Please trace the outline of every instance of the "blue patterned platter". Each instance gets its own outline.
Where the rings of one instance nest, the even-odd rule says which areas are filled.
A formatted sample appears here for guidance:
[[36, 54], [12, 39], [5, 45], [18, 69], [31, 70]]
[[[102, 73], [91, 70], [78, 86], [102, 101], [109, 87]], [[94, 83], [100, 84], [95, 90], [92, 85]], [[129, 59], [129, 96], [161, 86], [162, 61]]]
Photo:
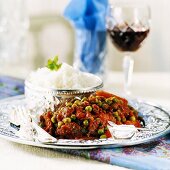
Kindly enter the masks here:
[[82, 149], [105, 148], [109, 148], [118, 147], [129, 146], [146, 143], [151, 141], [170, 132], [170, 113], [165, 109], [160, 106], [151, 103], [138, 100], [132, 100], [128, 102], [143, 116], [146, 126], [146, 128], [150, 130], [144, 131], [140, 131], [136, 132], [134, 136], [132, 138], [128, 139], [121, 139], [111, 138], [107, 139], [85, 140], [74, 140], [60, 139], [58, 140], [54, 143], [43, 143], [28, 139], [24, 139], [16, 135], [16, 130], [10, 126], [9, 120], [9, 116], [15, 106], [25, 106], [26, 104], [24, 95], [20, 95], [22, 96], [12, 97], [0, 101], [0, 137], [5, 139], [11, 141], [22, 144], [30, 145], [40, 147], [48, 148], [69, 149]]

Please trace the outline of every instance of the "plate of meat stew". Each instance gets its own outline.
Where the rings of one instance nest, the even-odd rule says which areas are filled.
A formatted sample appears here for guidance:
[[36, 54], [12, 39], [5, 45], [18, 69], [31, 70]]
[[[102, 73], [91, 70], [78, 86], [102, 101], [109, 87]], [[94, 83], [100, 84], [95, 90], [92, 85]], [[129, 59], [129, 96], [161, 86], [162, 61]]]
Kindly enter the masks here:
[[[15, 107], [20, 106], [26, 107], [25, 96], [21, 96], [9, 98], [1, 101], [0, 108], [0, 137], [15, 142], [35, 146], [47, 148], [80, 149], [107, 148], [129, 146], [140, 144], [152, 141], [163, 135], [167, 134], [170, 130], [170, 116], [169, 111], [158, 105], [145, 101], [137, 99], [131, 100], [127, 100], [121, 97], [102, 91], [98, 91], [88, 95], [70, 98], [58, 104], [52, 109], [48, 109], [40, 112], [37, 124], [41, 129], [57, 140], [54, 142], [44, 142], [37, 140], [33, 137], [32, 139], [19, 136], [15, 127], [11, 127], [10, 122], [10, 115]], [[117, 138], [113, 136], [108, 127], [108, 122], [112, 121], [117, 126], [125, 125], [134, 126], [137, 130], [131, 138]]]

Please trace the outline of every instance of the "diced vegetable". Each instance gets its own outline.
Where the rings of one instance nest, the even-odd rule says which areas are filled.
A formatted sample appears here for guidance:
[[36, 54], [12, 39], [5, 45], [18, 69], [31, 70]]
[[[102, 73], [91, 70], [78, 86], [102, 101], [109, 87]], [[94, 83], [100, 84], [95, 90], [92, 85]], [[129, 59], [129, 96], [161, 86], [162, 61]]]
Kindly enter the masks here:
[[71, 121], [72, 120], [68, 117], [67, 117], [63, 119], [63, 122], [66, 123], [70, 123]]
[[106, 135], [102, 135], [101, 134], [100, 139], [104, 139], [107, 138]]
[[88, 120], [84, 120], [83, 123], [84, 126], [88, 126], [89, 123]]
[[104, 134], [104, 129], [103, 128], [98, 130], [98, 134], [100, 135]]
[[91, 106], [87, 106], [86, 105], [85, 110], [91, 112], [92, 111], [92, 107]]
[[58, 128], [60, 128], [63, 124], [62, 120], [61, 122], [60, 120], [58, 123]]

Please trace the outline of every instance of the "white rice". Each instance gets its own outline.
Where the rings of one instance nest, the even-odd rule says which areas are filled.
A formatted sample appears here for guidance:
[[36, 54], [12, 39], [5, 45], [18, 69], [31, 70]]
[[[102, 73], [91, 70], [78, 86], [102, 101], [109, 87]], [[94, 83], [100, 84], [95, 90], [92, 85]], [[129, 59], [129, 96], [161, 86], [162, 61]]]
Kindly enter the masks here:
[[28, 78], [27, 80], [33, 84], [33, 85], [45, 88], [65, 89], [80, 89], [92, 87], [99, 85], [101, 82], [101, 80], [97, 77], [92, 74], [81, 72], [75, 69], [71, 66], [65, 63], [63, 63], [61, 67], [58, 71], [52, 71], [46, 67], [40, 68], [36, 71], [31, 73]]

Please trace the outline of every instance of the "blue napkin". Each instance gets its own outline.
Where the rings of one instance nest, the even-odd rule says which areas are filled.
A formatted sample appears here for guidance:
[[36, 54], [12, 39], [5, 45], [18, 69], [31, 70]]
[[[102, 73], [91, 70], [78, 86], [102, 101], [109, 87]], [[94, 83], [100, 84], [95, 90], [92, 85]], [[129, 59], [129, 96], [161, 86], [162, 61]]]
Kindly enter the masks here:
[[104, 31], [106, 30], [105, 23], [105, 17], [107, 9], [108, 3], [108, 1], [106, 0], [72, 0], [65, 10], [64, 15], [67, 18], [73, 22], [73, 24], [76, 28], [83, 29], [87, 29], [93, 31]]
[[64, 15], [73, 25], [75, 29], [76, 39], [75, 60], [75, 66], [78, 68], [83, 71], [90, 72], [96, 74], [102, 74], [104, 71], [104, 62], [106, 50], [106, 26], [105, 20], [108, 3], [108, 0], [72, 0], [65, 10]]

